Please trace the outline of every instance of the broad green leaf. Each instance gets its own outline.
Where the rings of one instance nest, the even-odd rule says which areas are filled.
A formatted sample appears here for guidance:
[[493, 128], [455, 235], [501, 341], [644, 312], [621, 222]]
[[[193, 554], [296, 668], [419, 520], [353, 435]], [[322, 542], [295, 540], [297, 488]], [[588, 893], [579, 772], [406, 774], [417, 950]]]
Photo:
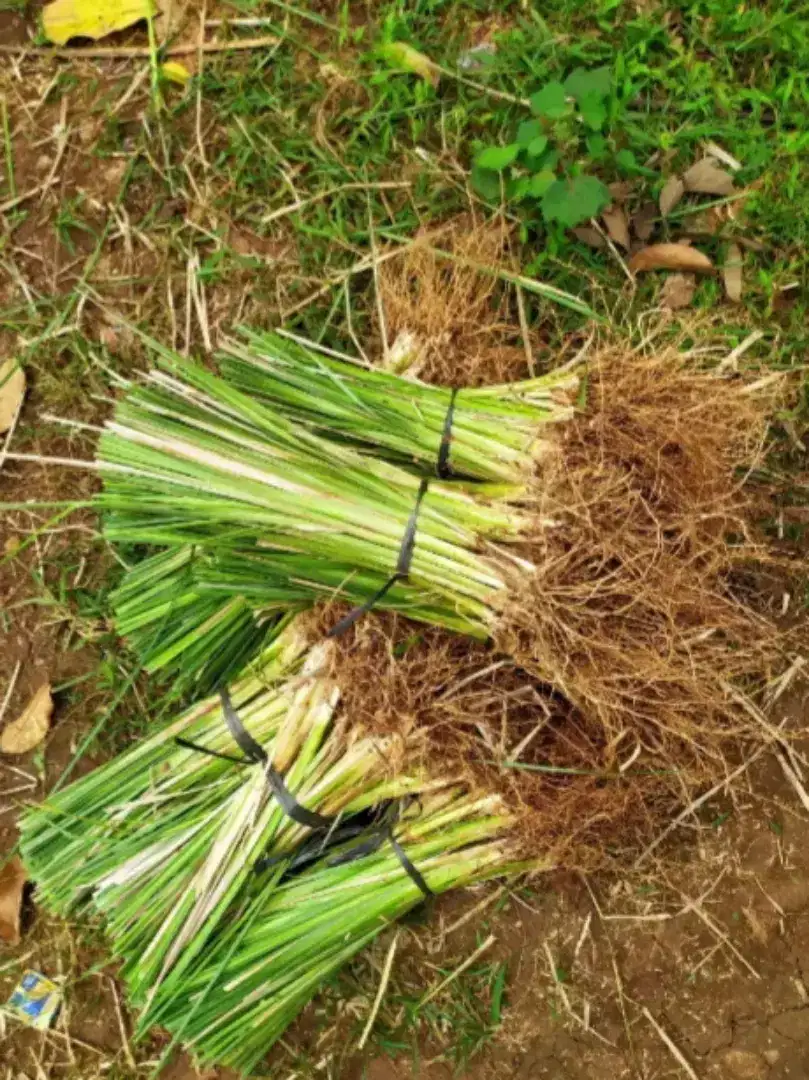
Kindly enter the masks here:
[[541, 135], [534, 139], [527, 145], [527, 153], [533, 157], [539, 157], [546, 149], [548, 145], [548, 137], [544, 135]]
[[481, 196], [488, 201], [496, 201], [500, 199], [501, 187], [499, 173], [481, 168], [476, 163], [471, 170], [471, 181], [473, 189]]
[[524, 198], [530, 191], [530, 178], [524, 175], [511, 179], [506, 186], [506, 195], [509, 200], [514, 201], [518, 201]]
[[520, 149], [519, 144], [515, 143], [500, 147], [487, 147], [480, 152], [475, 160], [475, 164], [481, 169], [497, 171], [502, 171], [516, 159]]
[[588, 153], [591, 158], [595, 160], [599, 160], [605, 155], [607, 148], [607, 140], [602, 134], [592, 134], [587, 136], [586, 143]]
[[531, 142], [542, 136], [542, 126], [536, 118], [522, 122], [519, 126], [517, 131], [516, 142], [523, 147], [529, 146]]
[[571, 109], [564, 86], [558, 82], [551, 82], [530, 97], [530, 106], [533, 113], [552, 119], [558, 119], [569, 114]]
[[616, 166], [623, 172], [633, 174], [637, 172], [639, 167], [634, 153], [628, 149], [622, 149], [616, 156]]
[[390, 42], [379, 47], [379, 54], [390, 67], [416, 74], [435, 87], [439, 82], [440, 74], [435, 64], [424, 54], [404, 42]]
[[157, 13], [153, 0], [55, 0], [44, 8], [42, 15], [42, 28], [46, 39], [58, 45], [63, 45], [73, 38], [82, 37], [98, 40], [112, 33], [126, 28], [141, 20], [153, 17]]
[[593, 131], [601, 131], [607, 118], [607, 109], [603, 97], [595, 92], [590, 92], [582, 97], [579, 102], [579, 108], [585, 124]]
[[556, 181], [556, 175], [549, 169], [544, 169], [532, 177], [530, 183], [530, 194], [537, 198], [541, 198], [546, 192]]
[[582, 67], [576, 68], [565, 81], [564, 86], [565, 93], [580, 102], [589, 94], [594, 94], [603, 99], [609, 95], [612, 84], [611, 70], [607, 65], [598, 68], [589, 70]]
[[572, 178], [556, 181], [548, 187], [543, 196], [541, 206], [544, 217], [550, 221], [557, 221], [567, 227], [572, 227], [597, 215], [610, 201], [610, 194], [604, 184], [595, 177], [584, 175], [579, 175]]

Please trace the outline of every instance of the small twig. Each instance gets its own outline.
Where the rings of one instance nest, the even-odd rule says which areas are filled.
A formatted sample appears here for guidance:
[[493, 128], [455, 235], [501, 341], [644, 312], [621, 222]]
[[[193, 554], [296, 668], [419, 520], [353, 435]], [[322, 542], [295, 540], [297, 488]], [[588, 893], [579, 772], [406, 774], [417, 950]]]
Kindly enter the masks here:
[[18, 660], [8, 686], [2, 703], [0, 706], [0, 722], [2, 722], [6, 712], [18, 678], [22, 665], [22, 661]]
[[485, 897], [485, 898], [459, 918], [443, 931], [444, 936], [449, 935], [473, 918], [502, 895], [505, 890], [505, 886], [501, 886], [499, 889]]
[[112, 992], [114, 1004], [119, 1026], [122, 1044], [127, 1063], [132, 1070], [136, 1070], [137, 1066], [131, 1050], [118, 994], [114, 979], [108, 976]]
[[633, 293], [636, 291], [637, 285], [634, 275], [633, 275], [609, 234], [600, 224], [596, 218], [591, 218], [589, 223], [600, 235], [630, 283]]
[[262, 217], [261, 221], [266, 224], [293, 213], [338, 194], [349, 191], [392, 190], [412, 187], [412, 181], [388, 181], [375, 183], [357, 182], [351, 182], [335, 186], [303, 199], [299, 199]]
[[[148, 58], [153, 54], [149, 46], [53, 48], [34, 46], [0, 44], [0, 54], [14, 55], [24, 59], [31, 57], [50, 57], [68, 59], [109, 59]], [[251, 50], [279, 44], [279, 39], [273, 35], [241, 39], [224, 42], [206, 42], [201, 45], [197, 42], [179, 43], [165, 50], [164, 56], [190, 55], [201, 51], [205, 53]]]
[[363, 1050], [374, 1024], [390, 978], [395, 954], [399, 938], [398, 930], [392, 941], [387, 954], [376, 996], [372, 1008], [358, 1044], [358, 1049]]
[[55, 183], [59, 182], [58, 178], [53, 178], [49, 177], [46, 181], [0, 204], [0, 214], [4, 214], [24, 202], [44, 191]]
[[438, 983], [434, 988], [426, 993], [419, 1002], [417, 1007], [417, 1011], [444, 989], [477, 960], [480, 955], [494, 944], [496, 939], [494, 934], [490, 934], [487, 938], [463, 963], [445, 978]]
[[670, 1037], [660, 1025], [645, 1005], [642, 1010], [644, 1015], [653, 1027], [672, 1055], [691, 1080], [699, 1080], [698, 1076], [692, 1067], [679, 1049]]
[[535, 376], [535, 365], [530, 342], [530, 333], [525, 306], [524, 293], [521, 285], [518, 282], [515, 287], [518, 315], [528, 369], [531, 376]]
[[809, 811], [809, 796], [796, 771], [787, 759], [786, 753], [779, 748], [775, 751], [775, 755], [786, 778], [795, 791], [801, 803], [805, 810]]

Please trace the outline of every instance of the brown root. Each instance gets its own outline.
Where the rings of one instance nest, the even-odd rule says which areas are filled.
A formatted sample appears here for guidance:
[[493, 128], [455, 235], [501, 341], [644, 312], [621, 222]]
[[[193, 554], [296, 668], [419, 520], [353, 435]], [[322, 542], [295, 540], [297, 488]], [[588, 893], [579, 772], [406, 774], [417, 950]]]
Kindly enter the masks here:
[[557, 522], [538, 531], [526, 553], [537, 567], [533, 577], [515, 577], [492, 649], [390, 616], [372, 616], [355, 627], [339, 649], [338, 668], [347, 714], [366, 730], [424, 732], [423, 762], [437, 775], [464, 775], [472, 784], [499, 791], [518, 814], [525, 850], [568, 867], [589, 868], [612, 859], [619, 862], [650, 840], [685, 802], [727, 774], [727, 762], [772, 736], [772, 728], [755, 705], [755, 694], [783, 664], [784, 639], [758, 588], [762, 569], [775, 564], [757, 528], [763, 502], [743, 470], [757, 467], [763, 456], [774, 391], [749, 392], [741, 380], [724, 380], [695, 367], [675, 349], [648, 358], [615, 348], [603, 352], [589, 365], [589, 405], [577, 419], [558, 428], [558, 451], [545, 461], [537, 485], [537, 520]]
[[722, 768], [725, 739], [761, 733], [761, 725], [742, 697], [748, 686], [770, 676], [780, 656], [780, 635], [773, 620], [757, 608], [751, 594], [751, 573], [769, 560], [767, 550], [755, 536], [760, 501], [740, 470], [755, 468], [762, 460], [773, 395], [749, 393], [743, 384], [693, 369], [675, 349], [653, 357], [626, 355], [614, 349], [597, 357], [590, 370], [590, 404], [584, 417], [559, 429], [559, 451], [545, 463], [538, 485], [539, 516], [556, 520], [559, 526], [538, 531], [530, 551], [537, 570], [528, 584], [521, 578], [503, 618], [497, 643], [520, 663], [543, 676], [604, 731], [607, 743], [622, 754], [638, 745], [658, 758], [670, 755], [693, 770]]
[[[502, 221], [480, 226], [469, 215], [455, 221], [433, 241], [423, 237], [399, 257], [379, 265], [380, 291], [390, 344], [404, 334], [416, 339], [418, 358], [417, 375], [426, 382], [455, 386], [474, 386], [515, 380], [527, 376], [526, 355], [519, 331], [515, 330], [513, 315], [508, 309], [509, 301], [494, 273], [482, 273], [480, 267], [495, 267], [506, 262], [510, 230]], [[436, 247], [449, 253], [453, 259], [435, 253]]]

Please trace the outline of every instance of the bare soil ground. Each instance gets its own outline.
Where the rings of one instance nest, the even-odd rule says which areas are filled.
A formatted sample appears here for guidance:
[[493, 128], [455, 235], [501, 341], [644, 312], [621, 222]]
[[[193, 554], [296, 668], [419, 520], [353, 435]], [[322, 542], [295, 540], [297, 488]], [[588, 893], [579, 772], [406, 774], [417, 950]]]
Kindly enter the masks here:
[[[545, 877], [508, 892], [496, 886], [441, 900], [423, 927], [404, 927], [396, 973], [380, 1010], [376, 1036], [362, 1054], [354, 1049], [375, 995], [389, 936], [351, 968], [338, 1000], [332, 990], [312, 1005], [273, 1064], [278, 1075], [383, 1080], [515, 1077], [524, 1080], [592, 1080], [607, 1077], [641, 1080], [798, 1080], [809, 1075], [809, 805], [774, 756], [763, 755], [722, 791], [697, 808], [645, 860], [618, 878]], [[127, 65], [77, 66], [75, 82], [52, 95], [53, 66], [26, 64], [0, 57], [11, 126], [16, 185], [27, 217], [15, 228], [0, 271], [0, 305], [34, 310], [30, 322], [7, 320], [0, 332], [0, 355], [26, 355], [31, 388], [13, 441], [14, 451], [58, 455], [89, 454], [93, 438], [57, 434], [42, 418], [49, 410], [96, 422], [107, 406], [91, 397], [103, 387], [89, 357], [110, 350], [125, 369], [135, 352], [104, 319], [105, 304], [153, 322], [154, 332], [171, 334], [175, 299], [183, 338], [188, 262], [173, 233], [195, 221], [210, 232], [228, 225], [227, 214], [190, 198], [188, 189], [167, 198], [159, 168], [121, 188], [137, 135], [101, 160], [94, 154], [112, 109], [122, 127], [139, 124], [144, 102]], [[18, 809], [53, 787], [89, 732], [100, 732], [76, 770], [84, 770], [136, 735], [150, 708], [117, 642], [88, 598], [113, 563], [86, 515], [53, 522], [54, 511], [35, 507], [2, 511], [0, 530], [0, 693], [5, 721], [17, 715], [37, 687], [47, 680], [56, 688], [55, 724], [45, 747], [19, 759], [0, 759], [0, 857], [14, 849]], [[40, 1036], [0, 1017], [1, 1080], [133, 1080], [154, 1070], [164, 1044], [158, 1034], [147, 1047], [131, 1047], [127, 1009], [96, 928], [53, 921], [27, 897], [22, 944], [0, 950], [0, 1000], [5, 1000], [25, 967], [64, 980], [66, 1006], [55, 1029]], [[263, 292], [270, 296], [288, 248], [281, 228], [273, 245], [248, 230], [237, 232], [252, 269], [207, 292], [209, 325], [228, 325]], [[84, 499], [96, 483], [89, 474], [9, 460], [0, 466], [0, 501]], [[806, 725], [806, 700], [795, 688], [777, 704], [774, 720], [796, 729]], [[501, 1016], [493, 1022], [491, 984], [479, 979], [482, 964], [508, 966]], [[227, 1079], [225, 1071], [197, 1072], [182, 1055], [163, 1068], [163, 1080]], [[24, 41], [24, 19], [0, 11], [0, 42]], [[64, 218], [64, 204], [79, 194], [83, 226]], [[197, 344], [202, 334], [198, 305], [184, 336]], [[156, 210], [151, 232], [133, 227], [151, 204]], [[416, 1022], [409, 1018], [433, 987], [440, 989]], [[102, 297], [96, 306], [81, 299], [79, 281]], [[462, 967], [491, 934], [494, 941], [467, 967]]]

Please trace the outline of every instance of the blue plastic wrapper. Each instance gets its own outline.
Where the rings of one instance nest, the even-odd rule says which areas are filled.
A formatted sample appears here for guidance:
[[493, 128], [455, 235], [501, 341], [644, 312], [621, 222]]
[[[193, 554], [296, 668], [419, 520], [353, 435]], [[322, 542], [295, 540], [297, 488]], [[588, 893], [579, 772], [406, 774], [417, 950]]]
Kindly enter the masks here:
[[12, 994], [5, 1011], [25, 1024], [38, 1030], [46, 1030], [51, 1026], [61, 1006], [62, 1000], [62, 991], [58, 985], [38, 972], [27, 969]]

